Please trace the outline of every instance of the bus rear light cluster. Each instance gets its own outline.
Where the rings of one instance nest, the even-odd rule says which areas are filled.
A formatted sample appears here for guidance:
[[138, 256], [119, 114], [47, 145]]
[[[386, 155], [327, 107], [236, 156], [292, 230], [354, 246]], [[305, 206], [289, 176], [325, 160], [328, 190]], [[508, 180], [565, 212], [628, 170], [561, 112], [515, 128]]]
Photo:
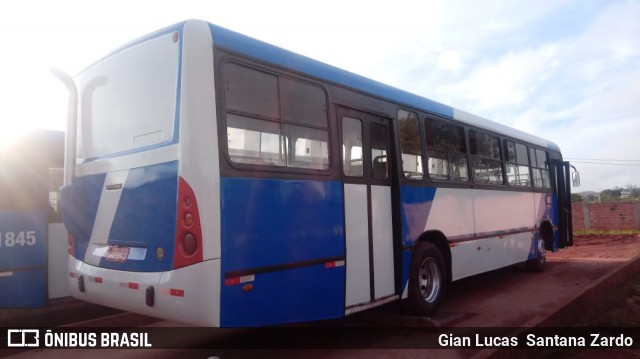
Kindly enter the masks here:
[[178, 268], [197, 263], [203, 261], [202, 240], [202, 234], [200, 220], [197, 203], [194, 192], [187, 182], [179, 176], [178, 200], [177, 223], [176, 234], [175, 253], [173, 263], [173, 268]]

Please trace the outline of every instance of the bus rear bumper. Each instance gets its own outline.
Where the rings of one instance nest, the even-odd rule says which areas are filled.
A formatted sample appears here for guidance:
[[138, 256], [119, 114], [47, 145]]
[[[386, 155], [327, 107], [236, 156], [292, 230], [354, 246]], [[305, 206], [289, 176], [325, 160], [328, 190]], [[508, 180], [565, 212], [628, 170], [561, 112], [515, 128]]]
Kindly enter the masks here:
[[220, 327], [220, 259], [208, 260], [189, 266], [165, 272], [128, 272], [102, 268], [87, 264], [70, 256], [68, 265], [69, 273], [69, 285], [72, 295], [76, 298], [94, 303], [163, 319], [201, 326]]

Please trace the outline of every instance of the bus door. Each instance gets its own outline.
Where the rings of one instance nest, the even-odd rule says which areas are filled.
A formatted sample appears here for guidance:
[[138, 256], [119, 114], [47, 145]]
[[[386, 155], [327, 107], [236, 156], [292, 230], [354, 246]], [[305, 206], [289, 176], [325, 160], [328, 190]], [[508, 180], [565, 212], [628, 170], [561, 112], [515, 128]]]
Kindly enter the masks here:
[[340, 122], [342, 145], [342, 167], [344, 183], [344, 196], [346, 255], [346, 286], [345, 303], [346, 309], [394, 295], [394, 272], [391, 192], [390, 142], [390, 120], [381, 117], [345, 108], [338, 108], [338, 117]]
[[568, 247], [573, 245], [571, 196], [570, 183], [570, 166], [569, 162], [564, 162], [560, 160], [551, 160], [551, 180], [557, 200], [557, 206], [558, 216], [557, 221], [558, 231], [557, 248], [563, 248]]

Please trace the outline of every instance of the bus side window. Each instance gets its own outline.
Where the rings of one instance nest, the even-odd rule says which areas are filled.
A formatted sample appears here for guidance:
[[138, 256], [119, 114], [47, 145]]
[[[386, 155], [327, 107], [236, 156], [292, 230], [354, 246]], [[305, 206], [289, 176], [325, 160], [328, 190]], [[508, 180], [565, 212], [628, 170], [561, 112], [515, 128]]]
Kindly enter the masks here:
[[370, 126], [371, 151], [372, 171], [372, 179], [387, 179], [389, 171], [388, 168], [388, 154], [387, 131], [387, 127], [375, 123], [371, 123]]
[[230, 63], [225, 66], [225, 90], [226, 109], [251, 115], [258, 115], [261, 117], [275, 119], [279, 117], [278, 96], [277, 90], [278, 86], [278, 80], [276, 76], [260, 71], [252, 69], [234, 63]]
[[227, 148], [230, 159], [235, 163], [264, 165], [319, 170], [326, 170], [330, 167], [328, 119], [327, 112], [327, 98], [323, 89], [315, 85], [258, 70], [230, 62], [225, 68], [225, 101], [227, 113]]
[[404, 110], [399, 110], [397, 115], [399, 128], [399, 135], [402, 163], [402, 170], [406, 179], [421, 180], [423, 177], [422, 152], [422, 145], [420, 136], [418, 115], [416, 113]]
[[354, 177], [363, 177], [363, 148], [362, 123], [360, 119], [345, 116], [342, 120], [343, 146], [343, 172], [345, 176]]
[[508, 185], [514, 186], [531, 187], [531, 181], [529, 167], [529, 158], [527, 154], [527, 147], [523, 144], [510, 141], [505, 141], [504, 145], [507, 163], [506, 167], [507, 173], [506, 173]]
[[259, 164], [282, 166], [286, 166], [286, 155], [284, 138], [281, 134], [281, 129], [278, 123], [251, 118], [247, 117], [227, 114], [227, 123], [228, 149], [230, 158], [236, 163]]
[[431, 179], [438, 180], [468, 181], [467, 150], [463, 127], [427, 118], [425, 124], [425, 130], [428, 154], [428, 169]]
[[[285, 124], [285, 134], [292, 144], [289, 167], [324, 170], [329, 168], [329, 143], [327, 105], [327, 98], [321, 87], [284, 77], [279, 77], [279, 91], [282, 104], [283, 120]], [[294, 125], [289, 123], [299, 124]]]
[[309, 128], [301, 126], [285, 125], [285, 131], [287, 138], [292, 144], [292, 160], [288, 166], [292, 167], [315, 169], [321, 170], [329, 168], [328, 131]]
[[530, 148], [530, 155], [531, 159], [533, 176], [534, 186], [538, 188], [551, 188], [549, 174], [548, 159], [547, 152], [539, 149]]
[[473, 173], [474, 179], [476, 183], [495, 184], [504, 184], [502, 169], [502, 163], [500, 155], [499, 137], [472, 130], [469, 130], [469, 142]]

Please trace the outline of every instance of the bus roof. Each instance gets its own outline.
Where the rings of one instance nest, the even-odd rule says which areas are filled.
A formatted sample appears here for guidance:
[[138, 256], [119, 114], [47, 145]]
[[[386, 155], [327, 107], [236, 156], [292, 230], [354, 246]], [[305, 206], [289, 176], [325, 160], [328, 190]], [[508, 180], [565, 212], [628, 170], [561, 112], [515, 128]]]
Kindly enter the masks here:
[[253, 58], [258, 59], [330, 82], [350, 88], [415, 109], [457, 120], [484, 129], [560, 152], [558, 146], [554, 143], [541, 138], [490, 120], [469, 113], [414, 94], [367, 78], [338, 68], [278, 47], [209, 23], [212, 34], [214, 45]]
[[[263, 61], [338, 85], [349, 88], [414, 109], [456, 120], [509, 137], [520, 140], [552, 150], [560, 152], [559, 147], [554, 143], [544, 139], [516, 129], [426, 98], [341, 69], [247, 36], [207, 22], [213, 39], [213, 45], [245, 56]], [[106, 57], [113, 55], [118, 52], [152, 38], [174, 31], [182, 32], [187, 23], [194, 22], [205, 22], [201, 20], [188, 20], [167, 27], [137, 39], [121, 47]]]

